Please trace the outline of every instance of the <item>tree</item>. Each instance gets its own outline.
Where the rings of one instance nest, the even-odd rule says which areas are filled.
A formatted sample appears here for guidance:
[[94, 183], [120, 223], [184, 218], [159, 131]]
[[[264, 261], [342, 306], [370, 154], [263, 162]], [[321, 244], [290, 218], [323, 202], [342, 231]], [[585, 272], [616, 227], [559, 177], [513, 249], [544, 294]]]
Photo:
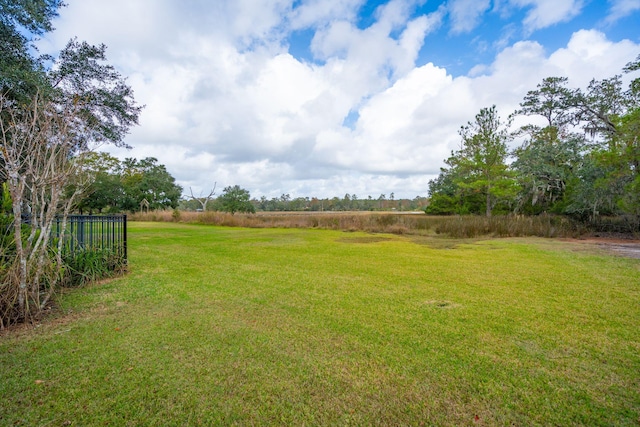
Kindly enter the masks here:
[[255, 209], [253, 205], [250, 201], [250, 192], [237, 185], [225, 187], [223, 193], [217, 200], [221, 210], [233, 214], [237, 212], [246, 213], [254, 213]]
[[580, 123], [582, 121], [584, 130], [591, 136], [601, 135], [607, 137], [616, 133], [617, 129], [614, 122], [616, 117], [624, 113], [626, 101], [622, 87], [621, 76], [617, 75], [611, 78], [598, 81], [594, 79], [590, 83], [584, 95], [581, 90], [576, 90], [573, 100], [576, 109], [575, 116], [575, 122]]
[[190, 188], [190, 194], [191, 200], [197, 201], [201, 205], [201, 209], [203, 212], [207, 210], [207, 206], [208, 202], [212, 199], [213, 195], [215, 195], [215, 190], [217, 183], [218, 182], [214, 182], [214, 185], [211, 191], [206, 197], [202, 197], [202, 194], [200, 197], [196, 198], [193, 194], [191, 187]]
[[64, 105], [74, 107], [74, 133], [69, 135], [75, 137], [77, 146], [89, 143], [110, 143], [120, 146], [125, 145], [124, 138], [130, 127], [137, 124], [140, 111], [143, 107], [135, 104], [132, 89], [114, 67], [106, 63], [106, 45], [94, 46], [72, 39], [60, 53], [55, 65], [46, 71], [43, 63], [53, 58], [46, 56], [35, 57], [30, 54], [30, 36], [37, 36], [52, 30], [51, 19], [57, 15], [57, 10], [64, 4], [59, 0], [0, 0], [0, 91], [8, 100], [16, 100], [15, 109], [28, 104], [37, 93], [39, 99], [52, 102], [60, 108]]
[[124, 197], [120, 205], [121, 210], [136, 211], [140, 210], [141, 203], [145, 200], [149, 203], [149, 208], [153, 210], [168, 208], [176, 208], [183, 190], [179, 185], [175, 184], [175, 178], [168, 173], [165, 166], [157, 163], [157, 159], [152, 157], [148, 157], [141, 160], [130, 158], [125, 159], [121, 164], [119, 168], [119, 172], [122, 177], [122, 184]]
[[[584, 124], [585, 131], [594, 139], [591, 150], [587, 155], [585, 165], [581, 171], [580, 180], [575, 182], [576, 188], [572, 190], [569, 208], [572, 213], [588, 212], [592, 219], [601, 213], [622, 213], [634, 215], [640, 218], [640, 149], [637, 144], [640, 133], [640, 78], [634, 79], [627, 90], [623, 90], [621, 77], [617, 75], [612, 78], [591, 82], [585, 94], [578, 92], [577, 101], [578, 117]], [[637, 71], [640, 67], [640, 55], [634, 62], [630, 62], [623, 70], [627, 73]]]
[[597, 153], [599, 164], [604, 168], [609, 168], [611, 173], [601, 178], [598, 183], [612, 189], [618, 189], [615, 194], [616, 205], [622, 212], [633, 215], [640, 219], [640, 106], [620, 117], [615, 121], [617, 132], [609, 138], [608, 148]]
[[0, 120], [1, 153], [7, 182], [6, 186], [11, 197], [12, 208], [13, 240], [15, 255], [9, 263], [8, 271], [2, 279], [5, 283], [0, 296], [0, 329], [5, 321], [10, 322], [17, 319], [26, 319], [42, 310], [53, 294], [62, 276], [62, 239], [55, 246], [51, 240], [51, 232], [58, 213], [63, 212], [62, 228], [64, 229], [66, 216], [72, 207], [75, 197], [80, 193], [80, 187], [65, 200], [64, 190], [71, 177], [76, 174], [79, 163], [69, 160], [73, 154], [78, 155], [72, 123], [79, 113], [71, 106], [62, 110], [56, 105], [36, 97], [30, 104], [30, 110], [19, 110], [14, 107], [15, 102], [0, 94], [0, 112], [7, 120]]
[[[599, 180], [599, 184], [612, 188], [620, 189], [616, 195], [616, 205], [622, 212], [636, 217], [636, 221], [640, 220], [640, 77], [636, 77], [631, 83], [628, 90], [623, 93], [624, 100], [620, 103], [625, 107], [617, 110], [611, 119], [614, 131], [604, 135], [607, 143], [606, 148], [599, 153], [600, 164], [604, 167], [612, 169], [612, 173]], [[635, 61], [628, 63], [624, 68], [624, 72], [629, 73], [640, 70], [640, 54]]]
[[462, 127], [459, 132], [462, 139], [461, 149], [454, 153], [447, 163], [455, 170], [455, 184], [462, 193], [482, 196], [486, 216], [491, 216], [494, 208], [498, 202], [511, 200], [514, 196], [516, 188], [514, 179], [506, 163], [508, 151], [507, 144], [511, 136], [508, 130], [510, 122], [502, 123], [495, 106], [484, 108], [476, 115], [475, 120]]
[[444, 162], [450, 165], [450, 168], [441, 168], [441, 171], [437, 178], [428, 182], [429, 205], [425, 208], [425, 213], [432, 215], [449, 215], [459, 213], [463, 213], [462, 202], [459, 196], [459, 191], [456, 181], [458, 181], [453, 160], [450, 158]]
[[563, 202], [568, 183], [574, 180], [583, 160], [582, 153], [584, 149], [584, 137], [578, 134], [560, 135], [555, 127], [551, 126], [532, 132], [527, 140], [514, 152], [516, 159], [512, 165], [517, 174], [521, 189], [519, 200], [519, 209], [528, 213], [538, 213], [548, 211], [562, 213], [564, 208]]
[[543, 79], [542, 83], [538, 84], [536, 90], [529, 91], [520, 105], [521, 109], [516, 112], [516, 114], [532, 116], [537, 115], [544, 117], [547, 121], [547, 127], [563, 128], [567, 125], [574, 122], [575, 118], [572, 107], [576, 104], [575, 98], [576, 92], [567, 88], [568, 78], [564, 77], [548, 77]]
[[567, 185], [566, 196], [567, 202], [563, 212], [583, 220], [594, 220], [600, 215], [613, 215], [617, 213], [616, 201], [616, 195], [622, 192], [620, 181], [611, 179], [616, 173], [615, 168], [604, 164], [601, 158], [601, 152], [596, 151], [585, 154], [577, 171]]
[[297, 197], [293, 199], [292, 199], [289, 204], [289, 209], [292, 211], [301, 211], [305, 210], [309, 202], [308, 198], [301, 197]]
[[[638, 106], [640, 103], [640, 77], [636, 77], [630, 84], [629, 88], [626, 93], [627, 100], [633, 105]], [[626, 65], [623, 69], [624, 73], [629, 73], [640, 70], [640, 55], [638, 55], [636, 59]]]
[[46, 86], [47, 79], [43, 63], [49, 57], [33, 57], [30, 53], [32, 37], [41, 35], [52, 30], [51, 20], [56, 16], [58, 8], [63, 5], [61, 1], [55, 0], [0, 0], [0, 91], [6, 99], [19, 101], [23, 103], [28, 102], [40, 91]]
[[[51, 22], [62, 2], [58, 0], [0, 0], [0, 122], [2, 141], [0, 160], [0, 180], [6, 182], [12, 201], [12, 217], [16, 250], [13, 271], [2, 279], [14, 284], [3, 288], [2, 301], [9, 301], [6, 307], [10, 319], [25, 319], [42, 309], [51, 296], [58, 282], [62, 262], [59, 251], [49, 252], [51, 225], [56, 214], [62, 214], [63, 225], [83, 185], [77, 173], [87, 153], [95, 144], [110, 143], [121, 146], [130, 127], [136, 124], [142, 107], [135, 104], [132, 90], [118, 72], [106, 63], [105, 46], [92, 46], [72, 40], [62, 52], [53, 67], [46, 71], [43, 62], [52, 58], [31, 56], [30, 38], [52, 30]], [[9, 295], [12, 289], [17, 290], [15, 300]], [[65, 189], [75, 188], [67, 193], [69, 199], [64, 199]], [[26, 238], [22, 232], [24, 227], [30, 229]]]
[[584, 147], [584, 136], [571, 132], [571, 126], [577, 124], [580, 111], [575, 108], [584, 98], [577, 92], [566, 87], [568, 79], [564, 77], [548, 77], [532, 91], [528, 92], [521, 104], [521, 108], [516, 114], [544, 117], [547, 122], [546, 126], [526, 125], [520, 128], [518, 134], [527, 136], [522, 145], [514, 151], [516, 159], [513, 164], [521, 187], [519, 198], [519, 210], [531, 213], [537, 213], [550, 210], [563, 213], [565, 201], [564, 197], [568, 183], [574, 180], [582, 159]]
[[126, 146], [124, 139], [130, 127], [137, 124], [142, 107], [135, 104], [131, 87], [126, 84], [126, 80], [106, 61], [106, 48], [104, 44], [94, 46], [72, 39], [60, 53], [57, 63], [48, 74], [50, 84], [53, 89], [52, 96], [55, 102], [62, 105], [72, 104], [78, 106], [79, 120], [76, 124], [77, 145], [110, 143], [119, 146]]
[[[86, 177], [86, 181], [89, 183], [77, 204], [76, 209], [83, 213], [86, 209], [90, 214], [96, 211], [102, 213], [105, 209], [113, 211], [119, 211], [119, 206], [123, 197], [123, 189], [120, 177], [118, 173], [120, 166], [120, 161], [116, 158], [104, 152], [87, 152], [83, 158], [81, 164], [81, 170]], [[70, 185], [68, 191], [75, 191], [75, 185]]]

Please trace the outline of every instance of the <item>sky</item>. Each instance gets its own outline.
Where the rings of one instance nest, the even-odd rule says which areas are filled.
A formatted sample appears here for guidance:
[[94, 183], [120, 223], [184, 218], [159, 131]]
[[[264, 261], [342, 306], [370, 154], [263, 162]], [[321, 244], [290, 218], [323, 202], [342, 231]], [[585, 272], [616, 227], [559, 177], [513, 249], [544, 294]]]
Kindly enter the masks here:
[[44, 35], [38, 44], [41, 53], [57, 54], [73, 36], [93, 44], [106, 43], [108, 59], [133, 87], [137, 103], [145, 105], [138, 124], [125, 139], [131, 150], [105, 146], [100, 149], [122, 159], [156, 157], [184, 189], [184, 194], [208, 195], [216, 182], [218, 195], [224, 187], [238, 185], [250, 191], [252, 197], [330, 197], [356, 194], [360, 198], [394, 194], [396, 199], [427, 195], [428, 181], [436, 177], [445, 160], [460, 144], [459, 130], [483, 108], [495, 105], [503, 119], [517, 109], [525, 94], [548, 76], [568, 76], [570, 87], [586, 87], [590, 80], [613, 77], [640, 54], [640, 0], [211, 0], [69, 0], [54, 22], [55, 31]]

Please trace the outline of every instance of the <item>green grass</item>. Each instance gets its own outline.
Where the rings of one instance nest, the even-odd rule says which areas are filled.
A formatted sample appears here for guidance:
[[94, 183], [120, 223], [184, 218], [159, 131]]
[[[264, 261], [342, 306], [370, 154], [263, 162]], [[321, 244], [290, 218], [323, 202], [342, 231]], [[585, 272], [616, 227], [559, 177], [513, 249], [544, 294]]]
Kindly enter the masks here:
[[129, 233], [130, 274], [122, 278], [66, 292], [60, 299], [62, 314], [32, 330], [14, 331], [0, 337], [0, 425], [433, 425], [639, 425], [640, 409], [640, 261], [575, 250], [568, 243], [539, 239], [442, 242], [435, 238], [357, 233], [323, 230], [226, 228], [165, 223], [131, 223]]

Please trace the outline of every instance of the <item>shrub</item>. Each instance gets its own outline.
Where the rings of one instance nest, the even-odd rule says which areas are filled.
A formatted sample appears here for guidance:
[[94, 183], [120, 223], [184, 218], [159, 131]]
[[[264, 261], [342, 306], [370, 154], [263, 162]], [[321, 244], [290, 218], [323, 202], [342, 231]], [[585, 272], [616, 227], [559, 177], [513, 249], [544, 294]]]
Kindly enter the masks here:
[[109, 249], [93, 248], [88, 248], [72, 252], [65, 254], [63, 258], [65, 275], [64, 282], [66, 286], [77, 286], [102, 279], [114, 276], [123, 272], [126, 266], [126, 261], [123, 256]]

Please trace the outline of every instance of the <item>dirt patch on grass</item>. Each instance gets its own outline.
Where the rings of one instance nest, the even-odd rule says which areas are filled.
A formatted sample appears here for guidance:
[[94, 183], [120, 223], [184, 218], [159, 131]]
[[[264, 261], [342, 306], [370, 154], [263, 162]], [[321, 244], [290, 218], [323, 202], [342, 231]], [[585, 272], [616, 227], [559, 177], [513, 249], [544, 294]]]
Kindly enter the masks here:
[[39, 329], [50, 329], [62, 326], [72, 322], [80, 317], [78, 313], [70, 312], [63, 312], [58, 306], [50, 306], [42, 312], [38, 318], [25, 322], [10, 325], [0, 330], [0, 338], [9, 337], [19, 337], [32, 334]]
[[606, 249], [612, 251], [617, 254], [627, 257], [638, 259], [640, 259], [640, 244], [632, 245], [634, 244], [612, 244], [610, 245], [606, 245]]
[[406, 237], [415, 244], [428, 246], [433, 249], [455, 249], [464, 244], [471, 244], [487, 239], [477, 238], [450, 238], [446, 236], [438, 235], [434, 236], [416, 235], [410, 235]]
[[364, 236], [360, 237], [347, 237], [336, 240], [341, 243], [375, 243], [379, 242], [388, 241], [392, 239], [388, 237], [376, 236]]
[[576, 245], [579, 249], [596, 252], [602, 252], [612, 254], [629, 258], [640, 259], [640, 240], [613, 238], [608, 238], [590, 237], [583, 239], [562, 239], [562, 240]]
[[447, 300], [430, 300], [425, 302], [425, 305], [440, 309], [448, 309], [457, 308], [461, 305]]
[[[56, 299], [62, 297], [65, 293], [81, 291], [84, 288], [101, 286], [110, 282], [116, 278], [108, 278], [78, 287], [63, 288], [58, 291], [57, 298], [50, 301], [47, 307], [41, 312], [39, 316], [28, 321], [7, 325], [4, 329], [0, 329], [0, 338], [11, 336], [16, 337], [32, 334], [37, 331], [42, 330], [54, 330], [75, 322], [81, 319], [87, 319], [97, 315], [102, 315], [114, 309], [122, 309], [128, 306], [128, 303], [124, 301], [116, 301], [112, 303], [99, 302], [92, 306], [85, 306], [78, 311], [69, 308], [65, 309], [56, 302]], [[58, 333], [68, 332], [65, 330]]]

